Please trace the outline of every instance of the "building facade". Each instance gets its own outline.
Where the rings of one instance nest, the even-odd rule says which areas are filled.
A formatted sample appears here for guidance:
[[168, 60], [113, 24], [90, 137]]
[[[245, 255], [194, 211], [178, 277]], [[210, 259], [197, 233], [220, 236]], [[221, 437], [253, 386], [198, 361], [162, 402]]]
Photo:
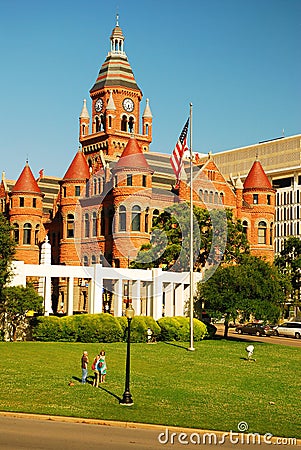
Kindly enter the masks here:
[[[79, 118], [79, 148], [62, 178], [57, 179], [46, 176], [41, 172], [36, 180], [27, 162], [16, 182], [6, 179], [3, 174], [0, 190], [1, 209], [8, 217], [13, 227], [17, 248], [16, 259], [32, 264], [40, 264], [40, 248], [47, 234], [51, 248], [51, 262], [56, 265], [79, 266], [92, 266], [97, 264], [119, 268], [127, 268], [136, 255], [140, 247], [150, 241], [153, 218], [167, 207], [176, 203], [189, 201], [191, 179], [183, 177], [179, 186], [175, 188], [175, 179], [169, 160], [169, 154], [150, 152], [152, 137], [152, 115], [148, 98], [142, 108], [142, 92], [136, 82], [124, 48], [124, 36], [118, 22], [110, 35], [110, 50], [90, 91], [92, 109], [89, 113], [85, 99]], [[232, 210], [234, 217], [241, 220], [250, 244], [251, 252], [270, 261], [274, 258], [275, 199], [277, 195], [258, 158], [250, 159], [248, 168], [234, 179], [222, 169], [217, 157], [209, 154], [205, 159], [195, 158], [193, 166], [193, 196], [195, 204], [205, 208], [228, 208]], [[52, 280], [53, 311], [65, 305], [68, 287], [61, 276]], [[75, 303], [73, 310], [87, 311], [88, 286], [83, 280], [77, 280], [74, 287]], [[111, 291], [109, 285], [104, 290]]]

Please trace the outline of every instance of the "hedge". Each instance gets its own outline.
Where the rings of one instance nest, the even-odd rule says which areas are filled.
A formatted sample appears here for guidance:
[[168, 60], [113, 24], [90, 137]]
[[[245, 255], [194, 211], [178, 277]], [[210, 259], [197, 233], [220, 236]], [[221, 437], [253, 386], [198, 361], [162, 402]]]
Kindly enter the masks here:
[[[158, 320], [158, 323], [161, 329], [161, 340], [166, 341], [190, 341], [190, 319], [186, 317], [177, 316], [175, 317], [163, 317]], [[199, 341], [203, 339], [208, 336], [207, 328], [205, 324], [197, 319], [193, 319], [193, 332], [194, 340]]]
[[[88, 314], [58, 317], [56, 316], [42, 316], [32, 319], [32, 340], [41, 341], [94, 342], [113, 342], [126, 341], [127, 337], [127, 321], [126, 317], [115, 317], [106, 313], [99, 314]], [[131, 342], [147, 342], [147, 329], [152, 328], [153, 336], [156, 340], [167, 341], [182, 341], [186, 342], [190, 340], [190, 322], [189, 318], [180, 316], [174, 317], [166, 317], [160, 318], [157, 322], [153, 317], [147, 316], [136, 316], [132, 319], [131, 326]], [[207, 326], [202, 322], [197, 319], [193, 319], [194, 331], [194, 340], [199, 341], [212, 335], [212, 330], [207, 330]]]

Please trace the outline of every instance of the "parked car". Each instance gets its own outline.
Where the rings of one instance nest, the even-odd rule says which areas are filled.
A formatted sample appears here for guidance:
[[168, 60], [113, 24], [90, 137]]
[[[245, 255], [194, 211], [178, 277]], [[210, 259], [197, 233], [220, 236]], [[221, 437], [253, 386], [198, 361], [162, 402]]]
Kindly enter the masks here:
[[274, 328], [274, 334], [277, 336], [281, 336], [294, 337], [298, 339], [300, 339], [301, 335], [301, 322], [286, 322]]
[[273, 330], [269, 325], [265, 325], [258, 323], [246, 323], [248, 324], [240, 325], [236, 326], [236, 332], [240, 334], [247, 334], [261, 336], [273, 335]]

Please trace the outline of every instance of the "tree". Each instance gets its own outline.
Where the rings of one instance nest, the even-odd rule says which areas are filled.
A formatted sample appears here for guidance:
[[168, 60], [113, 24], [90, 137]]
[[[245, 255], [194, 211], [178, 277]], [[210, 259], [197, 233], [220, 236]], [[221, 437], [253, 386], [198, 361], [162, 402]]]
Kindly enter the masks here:
[[296, 308], [300, 306], [301, 282], [301, 242], [300, 238], [291, 236], [284, 241], [284, 245], [280, 255], [276, 256], [275, 260], [275, 264], [282, 272], [290, 278], [293, 290], [292, 297], [293, 304]]
[[198, 289], [197, 300], [195, 304], [196, 313], [198, 316], [203, 305], [204, 305], [207, 312], [214, 317], [220, 318], [224, 317], [224, 336], [227, 338], [229, 322], [234, 321], [239, 317], [244, 320], [249, 320], [251, 315], [261, 320], [274, 322], [279, 318], [282, 305], [285, 299], [284, 286], [285, 282], [279, 270], [273, 265], [259, 258], [250, 255], [242, 257], [240, 264], [234, 265], [221, 265], [209, 279], [205, 282], [199, 282]]
[[15, 341], [17, 337], [17, 332], [19, 327], [24, 324], [24, 321], [27, 313], [32, 310], [39, 313], [43, 312], [43, 298], [37, 294], [34, 288], [30, 286], [26, 287], [20, 286], [14, 286], [10, 287], [3, 288], [3, 299], [0, 311], [2, 318], [2, 322], [4, 326], [9, 333], [11, 340]]
[[[209, 211], [194, 205], [193, 211], [194, 255], [194, 269], [199, 271], [206, 265], [212, 266], [216, 263], [232, 261], [239, 262], [242, 255], [249, 252], [249, 247], [245, 233], [240, 222], [234, 220], [232, 211], [219, 209]], [[161, 267], [165, 270], [180, 271], [189, 270], [190, 262], [190, 222], [189, 205], [181, 203], [165, 209], [154, 221], [150, 243], [142, 246], [135, 261], [131, 263], [131, 268], [144, 268]]]
[[2, 292], [4, 287], [9, 280], [11, 273], [11, 264], [13, 257], [15, 253], [16, 244], [14, 240], [11, 235], [11, 231], [12, 229], [8, 221], [2, 213], [0, 213], [0, 302], [1, 304]]

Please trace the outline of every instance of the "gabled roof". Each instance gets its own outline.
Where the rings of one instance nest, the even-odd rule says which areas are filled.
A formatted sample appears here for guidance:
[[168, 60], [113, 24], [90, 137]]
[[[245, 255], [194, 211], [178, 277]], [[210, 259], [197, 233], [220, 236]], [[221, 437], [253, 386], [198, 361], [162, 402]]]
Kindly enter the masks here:
[[68, 169], [63, 178], [64, 181], [69, 180], [83, 180], [83, 181], [89, 178], [90, 174], [89, 169], [89, 167], [85, 158], [81, 150], [79, 150], [76, 154]]
[[144, 154], [137, 141], [134, 137], [131, 137], [128, 142], [121, 155], [114, 167], [114, 171], [126, 169], [132, 169], [136, 171], [142, 171], [153, 172], [145, 158]]
[[27, 162], [26, 163], [26, 164], [20, 175], [13, 188], [12, 189], [12, 193], [21, 193], [42, 194], [40, 189]]
[[245, 180], [243, 185], [245, 190], [246, 189], [272, 189], [272, 186], [261, 164], [257, 159], [253, 164]]

